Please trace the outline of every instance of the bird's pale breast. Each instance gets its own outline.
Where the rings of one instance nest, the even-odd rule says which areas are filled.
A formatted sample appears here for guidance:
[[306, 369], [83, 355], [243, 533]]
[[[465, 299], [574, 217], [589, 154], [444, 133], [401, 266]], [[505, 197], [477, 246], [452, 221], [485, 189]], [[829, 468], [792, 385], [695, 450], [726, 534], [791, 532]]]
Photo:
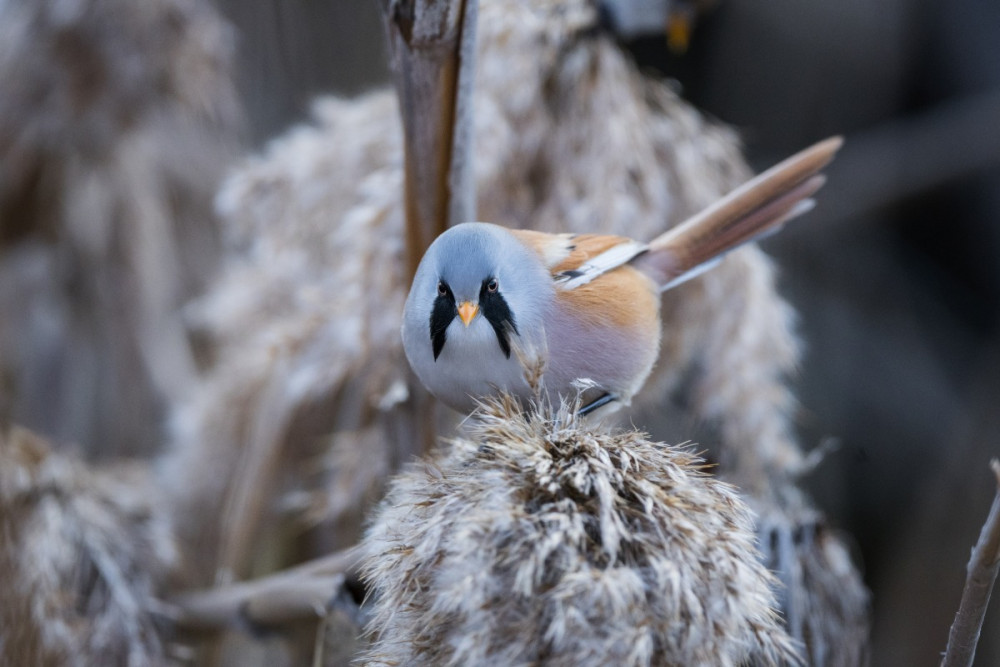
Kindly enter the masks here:
[[550, 390], [559, 387], [558, 392], [570, 392], [572, 380], [582, 378], [592, 379], [627, 404], [648, 376], [658, 356], [660, 340], [659, 294], [651, 279], [629, 266], [622, 266], [572, 290], [557, 290], [552, 320], [547, 327], [549, 342], [549, 358], [545, 381]]

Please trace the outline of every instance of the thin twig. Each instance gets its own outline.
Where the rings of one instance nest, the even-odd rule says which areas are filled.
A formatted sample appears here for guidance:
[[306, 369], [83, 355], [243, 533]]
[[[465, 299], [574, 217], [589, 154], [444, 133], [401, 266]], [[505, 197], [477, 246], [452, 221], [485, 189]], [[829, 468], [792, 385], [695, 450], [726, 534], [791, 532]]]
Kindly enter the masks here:
[[256, 580], [217, 587], [211, 589], [183, 593], [168, 600], [175, 626], [179, 629], [197, 631], [217, 631], [227, 629], [258, 629], [275, 627], [300, 620], [322, 618], [345, 580], [357, 567], [360, 559], [360, 551], [356, 548], [350, 548]]
[[971, 667], [993, 586], [1000, 568], [1000, 461], [993, 459], [990, 465], [997, 479], [997, 492], [967, 568], [967, 578], [959, 608], [951, 628], [946, 652], [941, 667]]

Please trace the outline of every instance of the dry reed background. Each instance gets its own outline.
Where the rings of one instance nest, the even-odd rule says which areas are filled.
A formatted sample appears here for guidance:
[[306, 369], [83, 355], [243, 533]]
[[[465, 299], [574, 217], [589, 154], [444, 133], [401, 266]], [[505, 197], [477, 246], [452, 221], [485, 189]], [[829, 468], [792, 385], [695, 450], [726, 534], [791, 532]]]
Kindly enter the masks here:
[[[12, 632], [15, 616], [4, 616], [5, 656], [62, 662], [88, 609], [104, 608], [101, 628], [136, 615], [176, 558], [165, 524], [171, 518], [187, 559], [186, 583], [210, 584], [219, 560], [231, 577], [257, 574], [356, 541], [362, 506], [377, 500], [385, 476], [421, 448], [404, 436], [418, 407], [399, 400], [404, 387], [392, 321], [362, 321], [353, 329], [338, 328], [372, 292], [384, 295], [387, 309], [399, 298], [398, 247], [373, 242], [398, 236], [400, 171], [376, 156], [398, 155], [391, 95], [377, 92], [360, 103], [327, 100], [316, 105], [317, 128], [285, 129], [306, 116], [313, 94], [373, 89], [388, 77], [376, 3], [218, 2], [236, 33], [203, 2], [170, 0], [127, 13], [123, 3], [78, 1], [4, 4], [0, 43], [2, 81], [29, 83], [0, 97], [0, 308], [1, 418], [31, 426], [54, 442], [55, 452], [19, 431], [7, 436], [0, 499], [5, 539], [0, 554], [8, 584], [32, 577], [16, 536], [33, 524], [85, 555], [79, 562], [34, 555], [35, 572], [51, 572], [88, 594], [82, 611], [52, 604], [24, 628], [47, 628], [56, 639]], [[1000, 280], [992, 260], [998, 250], [997, 141], [989, 137], [1000, 73], [987, 30], [1000, 10], [966, 3], [938, 5], [900, 0], [880, 9], [781, 2], [723, 3], [701, 23], [689, 54], [668, 57], [659, 38], [629, 44], [640, 64], [678, 76], [688, 97], [739, 130], [759, 167], [827, 133], [846, 133], [849, 139], [814, 218], [767, 244], [782, 268], [780, 288], [796, 305], [807, 353], [799, 371], [799, 431], [807, 448], [831, 436], [841, 445], [807, 480], [863, 565], [873, 600], [872, 664], [932, 664], [943, 647], [961, 588], [965, 560], [991, 494], [985, 462], [995, 452]], [[535, 210], [575, 219], [502, 173], [507, 155], [484, 159], [480, 203], [493, 219], [517, 221]], [[129, 478], [83, 468], [66, 449], [97, 462], [125, 454], [158, 458], [169, 499], [121, 493]], [[278, 639], [249, 640], [237, 635], [199, 655], [270, 662], [287, 653]], [[222, 181], [240, 125], [232, 69], [246, 110], [246, 149], [281, 133], [285, 137]], [[717, 146], [732, 172], [680, 209], [694, 209], [739, 180], [745, 172], [723, 131]], [[159, 650], [155, 614], [136, 625], [131, 664], [142, 664]], [[261, 461], [224, 454], [237, 441], [285, 460], [275, 475], [246, 472]], [[208, 296], [187, 307], [184, 324], [195, 332], [194, 352], [179, 356], [177, 308], [208, 285]], [[245, 530], [237, 508], [274, 496], [283, 501], [278, 511], [261, 503], [264, 533]], [[228, 258], [218, 276], [212, 197], [219, 187]], [[544, 169], [566, 168], [583, 184], [599, 173], [555, 150]], [[998, 661], [997, 618], [988, 616], [978, 664]], [[668, 441], [692, 437], [693, 419], [651, 424]], [[235, 496], [225, 486], [232, 466], [263, 484]], [[483, 110], [501, 136], [517, 99], [511, 109]], [[93, 588], [100, 577], [133, 581], [130, 591]], [[329, 257], [366, 257], [358, 266], [328, 266]], [[381, 236], [356, 234], [354, 225], [384, 224]], [[333, 234], [328, 227], [331, 207], [347, 212]], [[95, 634], [92, 656], [111, 649]], [[694, 180], [690, 164], [669, 167]], [[826, 558], [844, 558], [835, 541]], [[704, 132], [692, 115], [688, 132]]]

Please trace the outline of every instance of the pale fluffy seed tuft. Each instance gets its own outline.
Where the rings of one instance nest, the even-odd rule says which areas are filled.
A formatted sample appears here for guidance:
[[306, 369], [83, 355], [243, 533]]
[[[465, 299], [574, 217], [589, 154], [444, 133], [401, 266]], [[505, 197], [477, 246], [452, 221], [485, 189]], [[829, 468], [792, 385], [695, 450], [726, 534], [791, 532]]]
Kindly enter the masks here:
[[705, 474], [703, 461], [689, 450], [649, 441], [641, 433], [592, 430], [575, 421], [568, 411], [522, 412], [511, 398], [487, 403], [467, 425], [466, 434], [395, 477], [366, 537], [365, 575], [371, 587], [373, 645], [364, 657], [367, 665], [454, 665], [523, 664], [576, 665], [740, 665], [752, 659], [762, 664], [796, 663], [795, 650], [775, 611], [774, 579], [758, 561], [751, 514], [733, 488]]
[[163, 505], [147, 469], [138, 464], [91, 468], [72, 457], [52, 451], [47, 443], [26, 430], [16, 428], [0, 436], [0, 663], [7, 665], [122, 665], [130, 667], [154, 666], [168, 663], [163, 639], [162, 606], [155, 599], [177, 555]]

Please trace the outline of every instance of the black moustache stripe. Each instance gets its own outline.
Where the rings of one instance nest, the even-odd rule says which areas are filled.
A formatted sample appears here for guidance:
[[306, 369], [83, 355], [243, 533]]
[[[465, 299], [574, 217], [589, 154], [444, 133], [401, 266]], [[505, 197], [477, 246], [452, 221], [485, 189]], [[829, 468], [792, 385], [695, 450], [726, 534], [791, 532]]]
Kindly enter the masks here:
[[487, 289], [489, 279], [483, 282], [480, 293], [479, 303], [482, 314], [492, 326], [497, 337], [499, 345], [506, 358], [510, 359], [511, 351], [509, 336], [511, 332], [518, 334], [518, 330], [512, 313], [505, 299], [499, 291], [491, 292]]
[[[482, 285], [479, 298], [480, 310], [495, 332], [501, 350], [508, 360], [511, 354], [510, 333], [519, 334], [514, 317], [504, 297], [498, 292], [490, 292], [487, 287], [491, 279], [486, 279]], [[445, 285], [445, 294], [438, 294], [433, 303], [429, 326], [434, 359], [437, 360], [447, 341], [447, 329], [457, 315], [457, 305], [453, 294], [449, 286]]]
[[446, 342], [446, 330], [457, 313], [457, 306], [451, 289], [446, 286], [446, 294], [437, 296], [433, 305], [430, 321], [430, 334], [435, 362], [441, 352]]

